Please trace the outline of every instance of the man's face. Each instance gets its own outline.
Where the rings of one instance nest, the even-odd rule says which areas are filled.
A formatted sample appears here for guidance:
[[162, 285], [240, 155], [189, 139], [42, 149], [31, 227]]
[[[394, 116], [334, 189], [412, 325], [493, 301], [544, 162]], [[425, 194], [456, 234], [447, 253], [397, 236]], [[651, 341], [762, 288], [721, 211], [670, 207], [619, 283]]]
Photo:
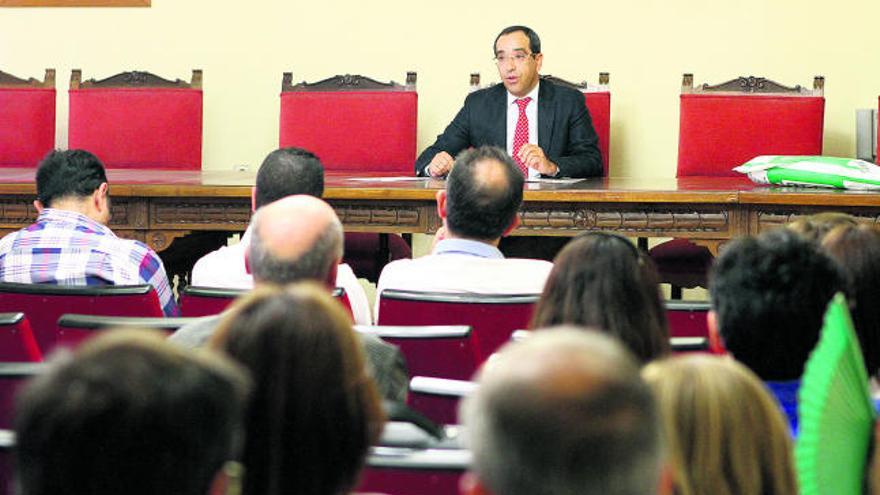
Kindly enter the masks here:
[[496, 42], [495, 47], [496, 62], [500, 76], [504, 85], [511, 94], [518, 97], [522, 97], [528, 94], [536, 85], [539, 77], [538, 73], [542, 63], [542, 54], [533, 54], [529, 48], [529, 40], [526, 34], [520, 30], [500, 36]]

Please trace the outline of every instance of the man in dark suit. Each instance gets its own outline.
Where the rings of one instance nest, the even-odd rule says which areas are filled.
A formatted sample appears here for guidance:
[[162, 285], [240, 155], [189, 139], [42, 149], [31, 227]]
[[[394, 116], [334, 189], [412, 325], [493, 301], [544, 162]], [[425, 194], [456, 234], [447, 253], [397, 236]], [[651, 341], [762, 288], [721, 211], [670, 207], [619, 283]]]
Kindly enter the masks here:
[[598, 140], [582, 94], [578, 91], [541, 80], [539, 74], [543, 58], [538, 35], [527, 26], [513, 26], [503, 29], [495, 39], [494, 49], [495, 59], [502, 83], [470, 94], [466, 99], [463, 107], [433, 145], [424, 150], [415, 163], [416, 175], [441, 177], [446, 175], [453, 165], [455, 155], [466, 148], [492, 145], [506, 149], [524, 173], [531, 177], [582, 177], [601, 176], [603, 172], [601, 156], [597, 146]]

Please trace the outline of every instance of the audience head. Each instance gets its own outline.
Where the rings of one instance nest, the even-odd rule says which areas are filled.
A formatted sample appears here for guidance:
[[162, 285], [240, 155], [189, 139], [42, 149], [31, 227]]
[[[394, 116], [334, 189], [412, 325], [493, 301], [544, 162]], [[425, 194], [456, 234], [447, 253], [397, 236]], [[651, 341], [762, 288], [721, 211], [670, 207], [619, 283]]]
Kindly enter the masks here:
[[549, 494], [564, 495], [642, 495], [658, 492], [661, 466], [659, 422], [651, 393], [640, 377], [638, 364], [630, 353], [607, 335], [569, 327], [540, 332], [523, 341], [507, 345], [480, 372], [478, 390], [464, 401], [461, 411], [473, 456], [472, 475], [465, 484], [469, 494], [519, 495]]
[[847, 291], [852, 307], [851, 313], [869, 375], [876, 376], [880, 367], [880, 230], [872, 225], [840, 225], [829, 232], [821, 242], [822, 249], [835, 260], [842, 271], [847, 283]]
[[382, 427], [383, 416], [375, 386], [367, 374], [361, 348], [345, 312], [321, 286], [304, 282], [287, 288], [259, 287], [236, 302], [221, 323], [211, 342], [212, 347], [222, 349], [251, 372], [255, 386], [246, 416], [246, 436], [243, 462], [246, 472], [244, 495], [276, 495], [297, 493], [303, 495], [335, 495], [349, 492], [356, 481], [368, 448], [377, 439]]
[[824, 238], [826, 234], [837, 226], [848, 225], [854, 226], [858, 224], [856, 218], [848, 214], [839, 212], [822, 212], [807, 216], [802, 217], [786, 226], [806, 239], [817, 244]]
[[247, 382], [241, 371], [221, 357], [187, 353], [160, 337], [143, 330], [111, 332], [85, 344], [73, 355], [61, 355], [23, 391], [17, 403], [16, 424], [17, 443], [16, 463], [22, 495], [119, 495], [204, 495], [218, 492], [221, 479], [217, 475], [224, 463], [235, 457]]
[[495, 242], [519, 224], [518, 209], [522, 202], [524, 178], [510, 157], [498, 147], [483, 146], [478, 148], [467, 150], [459, 154], [452, 169], [447, 178], [445, 191], [438, 192], [438, 207], [441, 218], [444, 218], [448, 233], [452, 236], [488, 242]]
[[667, 455], [672, 473], [672, 481], [675, 495], [736, 495], [743, 494], [788, 495], [797, 493], [788, 426], [775, 400], [770, 396], [762, 382], [748, 369], [731, 359], [703, 354], [694, 354], [667, 359], [649, 364], [643, 371], [643, 375], [655, 394], [663, 426]]
[[103, 165], [96, 156], [86, 150], [55, 150], [47, 154], [38, 167], [36, 177], [37, 199], [34, 204], [38, 212], [45, 208], [55, 208], [75, 211], [83, 214], [102, 224], [108, 224], [110, 217], [108, 187], [107, 179]]
[[334, 288], [337, 268], [343, 254], [343, 232], [341, 224], [332, 207], [320, 199], [305, 195], [289, 196], [258, 209], [252, 216], [250, 228], [252, 238], [247, 252], [247, 260], [256, 284], [271, 283], [281, 285], [304, 280], [316, 281]]
[[324, 188], [324, 169], [319, 159], [312, 153], [304, 149], [292, 147], [278, 149], [267, 155], [261, 165], [257, 174], [254, 195], [254, 210], [287, 196], [296, 195], [307, 195], [317, 197], [322, 197]]
[[652, 261], [626, 238], [612, 233], [597, 232], [578, 236], [568, 243], [557, 256], [532, 319], [531, 327], [536, 328], [562, 324], [570, 324], [599, 328], [616, 337], [643, 363], [669, 353], [669, 336], [664, 308], [658, 283], [658, 276]]
[[827, 304], [835, 292], [843, 289], [843, 280], [836, 265], [813, 244], [788, 229], [779, 229], [756, 236], [736, 239], [723, 248], [710, 273], [710, 289], [712, 308], [709, 317], [710, 332], [720, 335], [727, 350], [764, 380], [780, 381], [800, 379], [807, 358], [817, 342]]

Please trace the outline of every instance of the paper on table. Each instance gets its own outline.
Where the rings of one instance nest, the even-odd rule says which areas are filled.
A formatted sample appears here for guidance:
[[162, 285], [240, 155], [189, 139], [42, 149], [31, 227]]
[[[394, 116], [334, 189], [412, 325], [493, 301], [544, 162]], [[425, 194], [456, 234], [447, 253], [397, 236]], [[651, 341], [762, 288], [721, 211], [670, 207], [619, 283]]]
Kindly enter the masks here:
[[430, 178], [424, 177], [402, 176], [397, 177], [360, 177], [348, 178], [345, 180], [355, 181], [378, 182], [386, 182], [409, 181], [423, 181], [430, 180]]
[[559, 183], [566, 184], [580, 182], [586, 179], [580, 178], [551, 178], [535, 177], [533, 178], [527, 178], [525, 182], [542, 183]]

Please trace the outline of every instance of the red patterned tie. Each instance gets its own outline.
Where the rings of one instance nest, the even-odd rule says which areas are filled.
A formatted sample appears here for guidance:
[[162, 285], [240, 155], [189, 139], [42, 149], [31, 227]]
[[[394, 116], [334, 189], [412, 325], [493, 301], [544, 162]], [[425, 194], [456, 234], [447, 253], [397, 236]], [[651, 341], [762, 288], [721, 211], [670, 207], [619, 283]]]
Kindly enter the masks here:
[[513, 157], [524, 176], [528, 178], [528, 168], [522, 160], [518, 156], [519, 151], [522, 146], [528, 142], [529, 136], [529, 125], [528, 118], [526, 114], [526, 107], [531, 100], [530, 96], [515, 100], [519, 108], [519, 115], [515, 130], [513, 145]]

